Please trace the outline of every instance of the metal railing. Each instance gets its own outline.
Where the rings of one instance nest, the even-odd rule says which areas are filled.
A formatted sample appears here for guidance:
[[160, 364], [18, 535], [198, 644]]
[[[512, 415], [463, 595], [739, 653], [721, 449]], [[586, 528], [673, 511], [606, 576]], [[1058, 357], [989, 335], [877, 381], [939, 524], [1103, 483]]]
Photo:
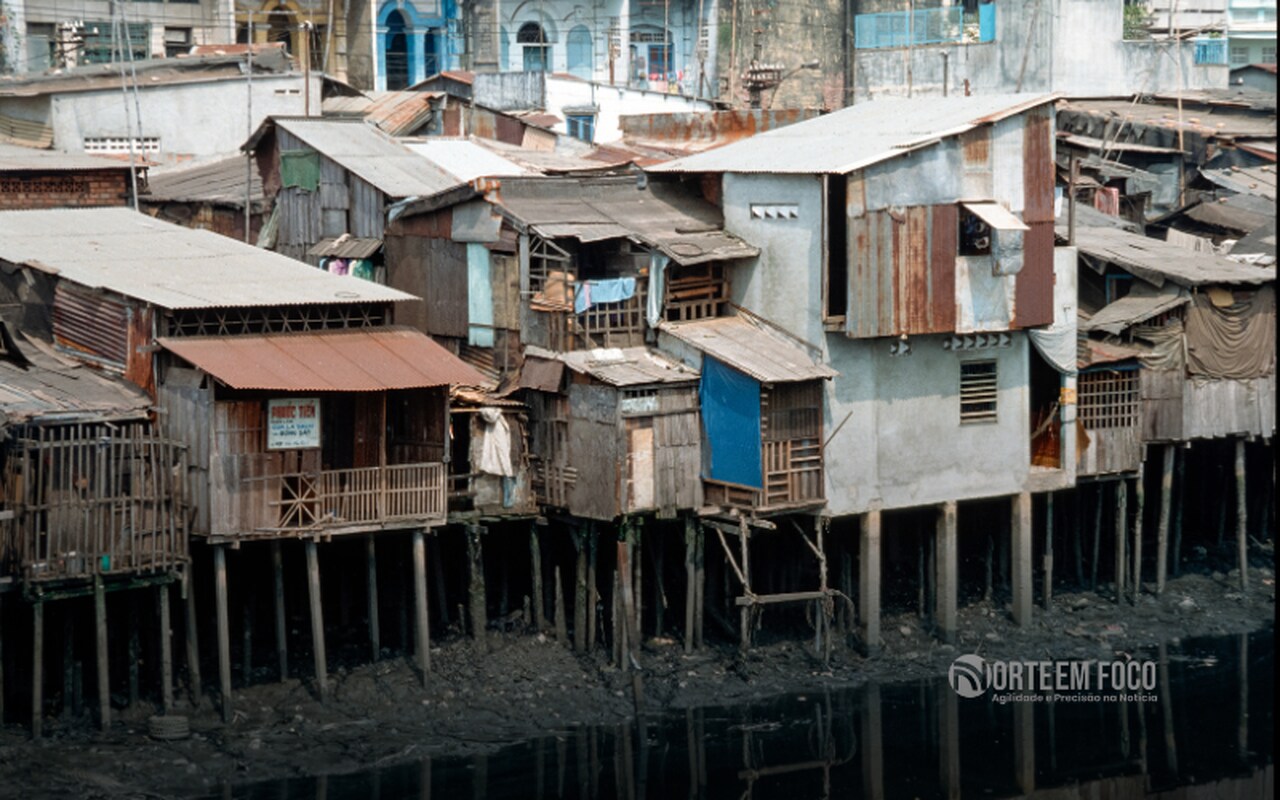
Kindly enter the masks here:
[[972, 42], [989, 42], [995, 40], [995, 5], [988, 3], [979, 6], [976, 25], [966, 23], [964, 9], [959, 6], [906, 11], [863, 14], [855, 16], [855, 49], [896, 48], [921, 45]]

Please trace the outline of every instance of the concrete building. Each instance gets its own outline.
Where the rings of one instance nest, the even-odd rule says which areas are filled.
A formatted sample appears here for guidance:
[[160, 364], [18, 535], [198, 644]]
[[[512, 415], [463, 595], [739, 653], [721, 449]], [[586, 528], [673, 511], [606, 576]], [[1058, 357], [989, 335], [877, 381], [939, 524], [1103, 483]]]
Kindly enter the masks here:
[[[1069, 280], [1055, 287], [1057, 267], [1053, 238], [1053, 96], [990, 96], [927, 100], [882, 99], [651, 168], [658, 175], [702, 176], [724, 209], [726, 230], [761, 248], [761, 255], [738, 268], [729, 298], [808, 345], [838, 374], [826, 387], [823, 417], [827, 508], [832, 516], [863, 515], [864, 545], [877, 548], [881, 512], [924, 506], [939, 508], [938, 623], [945, 636], [954, 632], [954, 503], [981, 498], [1013, 496], [1014, 617], [1025, 623], [1030, 612], [1029, 526], [1030, 492], [1070, 486], [1074, 481], [1074, 408], [1062, 399], [1074, 385], [1074, 297]], [[1060, 433], [1039, 466], [1032, 466], [1032, 435], [1046, 422]], [[878, 560], [864, 550], [862, 585], [878, 592]], [[863, 635], [871, 645], [877, 638], [872, 604]]]
[[255, 56], [252, 80], [245, 80], [245, 55], [208, 56], [138, 62], [136, 92], [132, 76], [122, 78], [116, 69], [97, 65], [51, 74], [0, 81], [0, 140], [71, 153], [127, 154], [131, 151], [149, 161], [167, 164], [209, 160], [236, 153], [248, 132], [270, 115], [320, 114], [322, 76], [313, 72], [308, 82], [281, 51]]
[[1273, 0], [1228, 0], [1227, 32], [1230, 67], [1238, 67], [1251, 64], [1276, 64], [1277, 6]]

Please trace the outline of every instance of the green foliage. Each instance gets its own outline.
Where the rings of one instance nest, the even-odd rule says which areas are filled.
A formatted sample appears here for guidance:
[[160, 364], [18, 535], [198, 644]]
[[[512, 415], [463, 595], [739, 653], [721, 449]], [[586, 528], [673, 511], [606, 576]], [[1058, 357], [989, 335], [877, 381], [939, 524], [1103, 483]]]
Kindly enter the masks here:
[[1138, 40], [1150, 38], [1149, 27], [1151, 23], [1151, 15], [1145, 5], [1139, 4], [1126, 4], [1124, 8], [1123, 35], [1124, 40]]

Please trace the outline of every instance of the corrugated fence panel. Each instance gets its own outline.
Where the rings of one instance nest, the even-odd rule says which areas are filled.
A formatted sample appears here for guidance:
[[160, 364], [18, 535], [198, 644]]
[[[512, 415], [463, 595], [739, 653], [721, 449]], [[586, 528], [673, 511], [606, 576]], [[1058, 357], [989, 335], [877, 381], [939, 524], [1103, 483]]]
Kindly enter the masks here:
[[957, 217], [956, 207], [950, 204], [871, 212], [850, 220], [849, 310], [846, 321], [846, 334], [854, 338], [949, 332], [955, 329], [956, 309], [955, 288]]
[[1035, 222], [1054, 222], [1054, 187], [1055, 177], [1054, 154], [1054, 133], [1050, 118], [1051, 110], [1047, 108], [1039, 108], [1026, 112], [1025, 117], [1024, 140], [1023, 150], [1024, 196], [1023, 220], [1029, 224]]
[[958, 212], [955, 205], [938, 205], [932, 207], [931, 214], [932, 233], [930, 241], [930, 278], [931, 332], [951, 332], [955, 330], [956, 314], [955, 287], [955, 274], [958, 251]]
[[53, 325], [54, 336], [57, 343], [107, 361], [123, 369], [128, 358], [128, 309], [122, 300], [84, 291], [64, 282], [58, 282], [55, 291]]
[[349, 232], [355, 237], [382, 239], [384, 232], [384, 218], [383, 197], [382, 192], [352, 174], [349, 178], [350, 185]]
[[1054, 224], [1051, 220], [1028, 222], [1029, 229], [1024, 236], [1024, 264], [1015, 279], [1015, 292], [1014, 325], [1021, 328], [1052, 324], [1054, 320]]

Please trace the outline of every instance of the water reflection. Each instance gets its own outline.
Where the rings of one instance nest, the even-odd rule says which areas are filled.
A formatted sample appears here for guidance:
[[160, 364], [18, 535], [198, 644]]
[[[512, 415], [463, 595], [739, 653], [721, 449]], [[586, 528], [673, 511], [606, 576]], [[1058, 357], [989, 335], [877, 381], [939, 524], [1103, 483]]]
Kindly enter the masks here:
[[1078, 797], [1190, 797], [1251, 796], [1272, 783], [1274, 639], [1270, 631], [1244, 636], [1194, 640], [1159, 649], [1157, 702], [1075, 703], [997, 703], [959, 698], [943, 680], [872, 685], [860, 689], [781, 697], [748, 706], [698, 708], [651, 717], [636, 725], [578, 728], [470, 758], [442, 758], [364, 772], [230, 787], [212, 797], [264, 800], [332, 800], [410, 798], [545, 799], [734, 798], [953, 798], [973, 796], [1014, 797], [1042, 793], [1063, 800]]

